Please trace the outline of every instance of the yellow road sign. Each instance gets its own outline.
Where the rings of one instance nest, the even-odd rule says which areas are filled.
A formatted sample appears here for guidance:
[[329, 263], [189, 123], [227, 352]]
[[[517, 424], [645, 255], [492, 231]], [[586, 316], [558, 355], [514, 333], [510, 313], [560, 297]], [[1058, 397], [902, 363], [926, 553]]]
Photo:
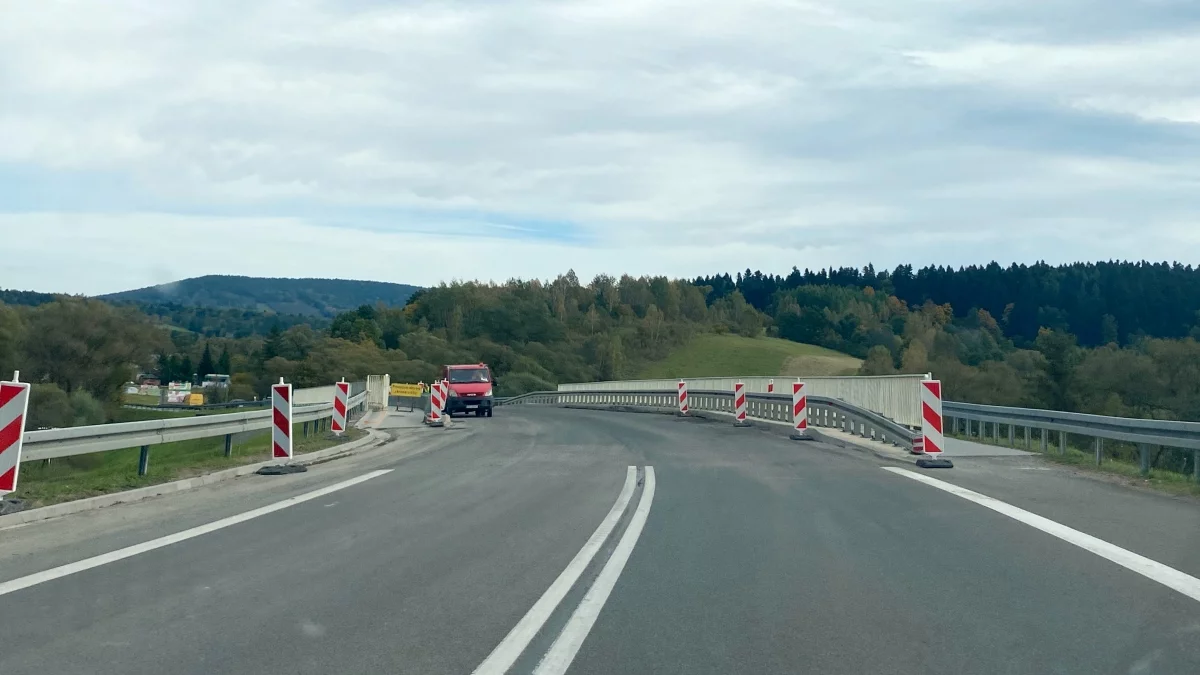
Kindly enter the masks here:
[[392, 384], [391, 387], [390, 395], [394, 397], [399, 397], [418, 398], [422, 396], [423, 391], [421, 385], [417, 384]]

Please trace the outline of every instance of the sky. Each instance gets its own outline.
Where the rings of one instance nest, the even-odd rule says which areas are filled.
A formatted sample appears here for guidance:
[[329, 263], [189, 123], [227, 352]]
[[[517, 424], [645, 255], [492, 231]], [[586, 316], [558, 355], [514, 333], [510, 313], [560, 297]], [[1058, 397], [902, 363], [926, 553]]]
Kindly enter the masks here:
[[356, 278], [426, 285], [457, 279], [551, 278], [572, 268], [584, 281], [599, 273], [684, 277], [749, 269], [783, 273], [798, 268], [1133, 259], [1200, 261], [1200, 8], [1195, 0], [417, 0], [0, 0], [0, 287], [96, 295], [206, 274]]

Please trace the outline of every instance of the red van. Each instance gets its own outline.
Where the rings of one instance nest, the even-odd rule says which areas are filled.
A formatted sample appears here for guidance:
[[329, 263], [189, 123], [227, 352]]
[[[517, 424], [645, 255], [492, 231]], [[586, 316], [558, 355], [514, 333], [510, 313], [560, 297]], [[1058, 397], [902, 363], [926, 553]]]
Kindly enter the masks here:
[[493, 380], [490, 370], [485, 363], [464, 365], [445, 365], [441, 378], [449, 383], [444, 413], [449, 415], [474, 412], [476, 416], [492, 417], [493, 399]]

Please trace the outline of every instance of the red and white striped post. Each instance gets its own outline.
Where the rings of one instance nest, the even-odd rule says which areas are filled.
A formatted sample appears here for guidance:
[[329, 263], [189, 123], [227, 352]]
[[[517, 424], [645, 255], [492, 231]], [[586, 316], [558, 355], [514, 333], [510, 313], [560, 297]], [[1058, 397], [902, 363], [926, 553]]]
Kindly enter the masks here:
[[807, 440], [808, 418], [806, 386], [804, 382], [797, 382], [792, 383], [792, 397], [793, 433], [789, 436], [793, 440]]
[[444, 422], [442, 418], [445, 401], [445, 390], [441, 381], [434, 381], [430, 386], [430, 412], [428, 422], [430, 426], [443, 426]]
[[331, 428], [334, 434], [340, 435], [344, 433], [347, 427], [348, 417], [349, 384], [343, 378], [341, 382], [335, 384], [335, 392], [333, 414]]
[[917, 455], [924, 454], [924, 437], [922, 433], [914, 437], [912, 443], [911, 454]]
[[273, 427], [272, 432], [273, 450], [272, 454], [273, 458], [290, 460], [293, 456], [293, 436], [292, 432], [293, 408], [293, 390], [291, 384], [285, 384], [283, 378], [280, 378], [280, 383], [272, 386]]
[[774, 393], [774, 382], [773, 378], [768, 380], [767, 389], [767, 393]]
[[920, 383], [921, 387], [922, 437], [921, 452], [926, 457], [917, 460], [917, 465], [926, 468], [953, 468], [952, 463], [943, 457], [945, 446], [943, 426], [942, 393], [942, 383], [938, 380], [925, 380]]
[[740, 427], [746, 427], [751, 425], [747, 420], [747, 404], [745, 386], [743, 382], [739, 381], [735, 383], [734, 396], [735, 422], [735, 426]]
[[680, 379], [677, 385], [678, 389], [678, 411], [679, 415], [689, 415], [689, 406], [687, 386], [686, 381]]
[[0, 382], [0, 495], [16, 491], [21, 453], [28, 410], [30, 384], [19, 382], [19, 371], [14, 373], [12, 382]]

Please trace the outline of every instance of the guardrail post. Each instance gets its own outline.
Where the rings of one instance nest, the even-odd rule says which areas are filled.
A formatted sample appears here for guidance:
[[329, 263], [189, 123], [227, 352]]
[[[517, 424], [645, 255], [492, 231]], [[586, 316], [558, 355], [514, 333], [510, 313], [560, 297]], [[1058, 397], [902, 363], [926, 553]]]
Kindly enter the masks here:
[[1040, 451], [1045, 454], [1048, 450], [1048, 445], [1047, 430], [1039, 427]]
[[1193, 473], [1195, 482], [1200, 483], [1200, 449], [1193, 449]]
[[1010, 447], [1015, 447], [1015, 438], [1014, 425], [1010, 422], [1008, 425], [1008, 441]]
[[1023, 436], [1025, 447], [1027, 451], [1032, 449], [1032, 439], [1031, 428], [1028, 426], [1023, 426]]
[[1067, 433], [1059, 430], [1059, 451], [1060, 455], [1065, 456], [1067, 444], [1066, 439]]
[[140, 450], [138, 469], [138, 476], [146, 476], [148, 472], [150, 445], [143, 445]]
[[1095, 460], [1096, 466], [1101, 466], [1103, 454], [1103, 439], [1099, 437], [1094, 438]]
[[1140, 472], [1143, 477], [1148, 476], [1149, 470], [1149, 445], [1144, 443], [1138, 444], [1140, 460]]
[[232, 444], [233, 438], [232, 434], [226, 434], [224, 441], [224, 455], [226, 458], [231, 457], [233, 442]]

